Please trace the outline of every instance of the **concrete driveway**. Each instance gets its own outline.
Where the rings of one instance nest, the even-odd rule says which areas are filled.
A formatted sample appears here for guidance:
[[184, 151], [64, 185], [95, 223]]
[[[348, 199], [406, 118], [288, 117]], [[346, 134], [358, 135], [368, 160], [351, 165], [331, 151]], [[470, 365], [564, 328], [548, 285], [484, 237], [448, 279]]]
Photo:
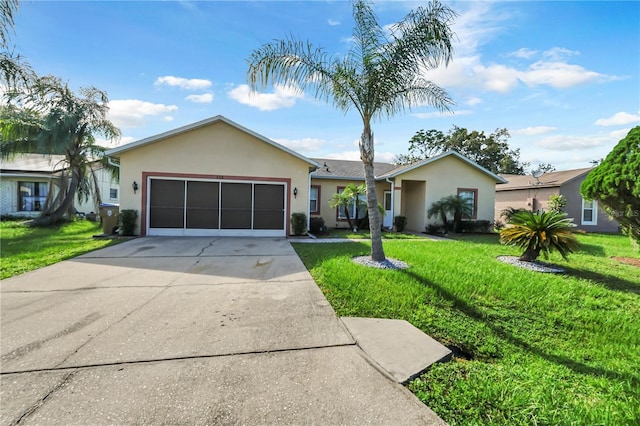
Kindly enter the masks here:
[[444, 424], [440, 419], [403, 387], [373, 367], [345, 329], [286, 239], [244, 238], [147, 238], [136, 239], [1, 282], [1, 354], [0, 421], [4, 424], [406, 424]]

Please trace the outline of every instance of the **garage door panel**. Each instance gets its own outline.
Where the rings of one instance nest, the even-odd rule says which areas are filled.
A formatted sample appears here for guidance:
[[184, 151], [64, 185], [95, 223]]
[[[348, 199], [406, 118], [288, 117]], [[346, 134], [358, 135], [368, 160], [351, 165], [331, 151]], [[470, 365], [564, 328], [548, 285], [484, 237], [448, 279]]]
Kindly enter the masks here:
[[284, 226], [284, 186], [278, 185], [256, 184], [254, 187], [254, 229], [282, 229]]
[[219, 225], [219, 182], [189, 181], [187, 184], [187, 194], [186, 227], [189, 229], [218, 229]]
[[151, 182], [150, 195], [150, 228], [184, 228], [184, 204], [185, 186], [184, 181], [176, 180], [168, 180], [154, 179]]
[[252, 185], [249, 183], [221, 183], [221, 229], [251, 229], [252, 203]]

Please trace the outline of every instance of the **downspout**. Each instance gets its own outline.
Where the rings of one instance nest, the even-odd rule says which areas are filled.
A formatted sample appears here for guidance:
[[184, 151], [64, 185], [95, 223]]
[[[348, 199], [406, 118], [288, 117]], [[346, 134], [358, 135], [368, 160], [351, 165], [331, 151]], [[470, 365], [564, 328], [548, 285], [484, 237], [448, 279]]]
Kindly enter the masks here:
[[[318, 168], [314, 168], [312, 171], [310, 167], [310, 169], [308, 175], [308, 182], [307, 195], [308, 193], [307, 202], [307, 206], [306, 210], [307, 218], [307, 231], [310, 232], [310, 199], [309, 199], [311, 192], [311, 183], [312, 173], [314, 173], [317, 169]], [[319, 199], [317, 202], [319, 203]]]
[[388, 178], [384, 179], [391, 185], [391, 218], [392, 216], [391, 224], [392, 224], [391, 228], [392, 230], [394, 225], [394, 221], [395, 197], [395, 181], [392, 181]]
[[112, 158], [111, 157], [107, 157], [108, 164], [110, 164], [110, 165], [115, 167], [120, 168], [120, 164], [118, 163], [113, 162]]

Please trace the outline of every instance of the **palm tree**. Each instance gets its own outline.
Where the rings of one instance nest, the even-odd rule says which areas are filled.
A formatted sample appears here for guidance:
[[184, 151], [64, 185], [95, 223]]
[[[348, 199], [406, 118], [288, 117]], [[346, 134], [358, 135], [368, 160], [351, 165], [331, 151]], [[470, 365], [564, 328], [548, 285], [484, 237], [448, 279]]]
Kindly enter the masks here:
[[4, 49], [8, 46], [9, 36], [9, 31], [13, 30], [14, 22], [14, 15], [18, 8], [18, 0], [0, 0], [0, 48]]
[[65, 156], [66, 169], [61, 177], [57, 196], [53, 197], [53, 191], [49, 192], [50, 196], [40, 216], [34, 221], [33, 225], [44, 225], [62, 220], [65, 215], [72, 215], [74, 211], [74, 198], [78, 195], [87, 199], [89, 194], [93, 193], [99, 198], [99, 193], [91, 163], [102, 157], [105, 149], [96, 144], [95, 135], [102, 135], [109, 140], [118, 138], [121, 131], [106, 118], [108, 110], [108, 99], [106, 93], [93, 87], [81, 88], [78, 96], [60, 79], [52, 77], [42, 77], [35, 80], [27, 92], [8, 94], [9, 104], [0, 110], [1, 154], [3, 158], [10, 158], [18, 153], [33, 152], [52, 154], [61, 154]]
[[427, 212], [428, 218], [435, 217], [439, 216], [443, 224], [445, 234], [448, 230], [448, 223], [447, 214], [449, 209], [444, 197], [431, 205]]
[[453, 215], [453, 228], [455, 232], [459, 232], [462, 219], [467, 218], [471, 218], [473, 215], [473, 205], [471, 200], [463, 197], [459, 195], [450, 195], [444, 199], [444, 202], [448, 211]]
[[259, 85], [264, 88], [270, 83], [305, 89], [311, 88], [316, 98], [323, 100], [331, 100], [338, 109], [346, 113], [355, 108], [362, 119], [363, 130], [359, 142], [360, 157], [363, 163], [367, 190], [367, 205], [372, 243], [371, 256], [374, 261], [383, 261], [385, 257], [382, 245], [381, 223], [375, 186], [374, 161], [374, 141], [371, 120], [389, 117], [412, 108], [430, 105], [443, 112], [453, 103], [445, 91], [423, 77], [424, 72], [449, 63], [453, 53], [451, 24], [455, 14], [450, 8], [436, 1], [412, 11], [400, 22], [392, 26], [389, 32], [379, 24], [370, 4], [364, 0], [355, 0], [353, 4], [353, 15], [355, 23], [353, 31], [353, 46], [344, 57], [331, 56], [321, 48], [314, 48], [310, 43], [291, 38], [266, 44], [253, 51], [249, 60], [248, 80], [255, 91]]
[[546, 212], [533, 212], [526, 210], [516, 212], [512, 215], [510, 223], [500, 231], [500, 243], [517, 246], [525, 250], [519, 260], [532, 262], [538, 258], [541, 251], [547, 259], [549, 252], [558, 251], [566, 261], [569, 253], [575, 252], [579, 245], [572, 229], [576, 226], [566, 214], [552, 211]]
[[329, 201], [330, 207], [333, 208], [342, 208], [351, 230], [356, 230], [350, 215], [350, 209], [355, 205], [355, 213], [353, 219], [358, 221], [359, 213], [359, 207], [364, 204], [360, 198], [360, 196], [366, 194], [366, 186], [363, 184], [357, 186], [352, 183], [347, 185], [342, 192], [334, 194]]

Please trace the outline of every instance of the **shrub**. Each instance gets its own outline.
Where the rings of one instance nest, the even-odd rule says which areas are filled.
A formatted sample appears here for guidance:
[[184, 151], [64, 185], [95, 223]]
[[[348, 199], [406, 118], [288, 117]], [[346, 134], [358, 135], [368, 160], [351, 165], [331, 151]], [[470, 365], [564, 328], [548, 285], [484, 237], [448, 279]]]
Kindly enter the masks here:
[[458, 232], [477, 232], [486, 233], [491, 231], [492, 225], [491, 221], [485, 220], [468, 220], [462, 221], [458, 224]]
[[324, 234], [326, 231], [326, 227], [325, 222], [322, 217], [311, 217], [310, 220], [309, 229], [311, 233], [316, 234]]
[[306, 214], [301, 212], [291, 214], [291, 222], [293, 234], [297, 236], [304, 235], [307, 230], [307, 218]]
[[547, 259], [549, 252], [558, 251], [566, 261], [569, 253], [573, 252], [580, 246], [571, 228], [576, 226], [566, 214], [554, 212], [541, 212], [521, 211], [513, 214], [507, 227], [500, 231], [500, 243], [517, 246], [525, 250], [519, 259], [525, 261], [535, 261], [542, 252]]
[[397, 232], [403, 232], [406, 226], [407, 222], [407, 218], [404, 216], [395, 216], [394, 219], [394, 226]]
[[120, 212], [119, 216], [120, 230], [120, 234], [126, 236], [133, 236], [135, 231], [137, 216], [138, 218], [137, 210], [129, 209], [125, 209]]
[[558, 212], [558, 213], [563, 211], [561, 210], [567, 206], [567, 200], [565, 196], [563, 195], [554, 194], [549, 197], [547, 204], [548, 209], [551, 211]]
[[426, 227], [426, 230], [427, 234], [445, 233], [443, 229], [444, 229], [442, 225], [430, 224]]

